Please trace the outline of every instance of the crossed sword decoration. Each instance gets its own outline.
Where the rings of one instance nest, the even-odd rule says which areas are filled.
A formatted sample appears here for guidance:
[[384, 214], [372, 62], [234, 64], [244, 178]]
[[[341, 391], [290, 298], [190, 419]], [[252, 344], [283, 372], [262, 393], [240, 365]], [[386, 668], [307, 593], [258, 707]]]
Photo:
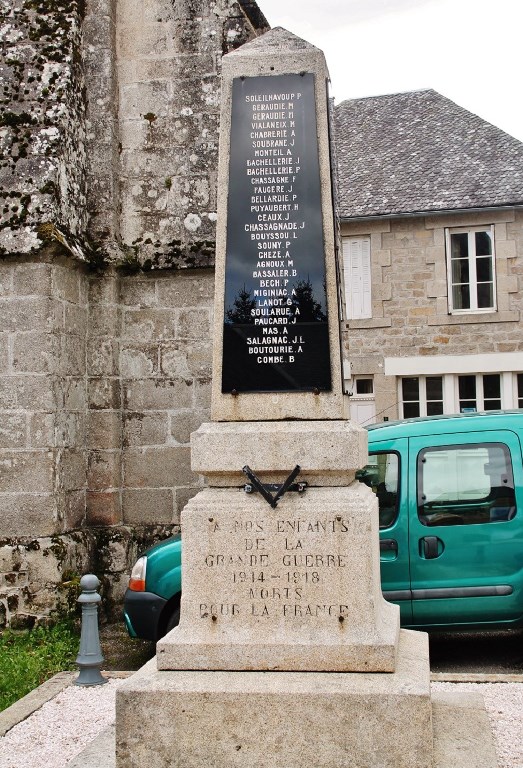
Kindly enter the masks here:
[[307, 482], [293, 483], [300, 471], [300, 466], [296, 465], [287, 478], [281, 485], [275, 484], [263, 484], [254, 471], [247, 464], [241, 469], [251, 483], [244, 486], [245, 492], [251, 493], [257, 490], [272, 508], [276, 508], [278, 502], [288, 490], [294, 490], [299, 493], [303, 493], [307, 486]]

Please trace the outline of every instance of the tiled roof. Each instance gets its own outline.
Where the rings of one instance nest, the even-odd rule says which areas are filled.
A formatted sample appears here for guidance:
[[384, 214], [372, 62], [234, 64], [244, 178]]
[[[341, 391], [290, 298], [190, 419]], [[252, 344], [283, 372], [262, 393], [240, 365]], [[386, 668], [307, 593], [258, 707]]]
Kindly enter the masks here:
[[431, 211], [504, 206], [523, 203], [523, 143], [431, 89], [404, 93], [344, 101], [334, 108], [335, 134], [338, 174], [340, 217], [348, 218]]

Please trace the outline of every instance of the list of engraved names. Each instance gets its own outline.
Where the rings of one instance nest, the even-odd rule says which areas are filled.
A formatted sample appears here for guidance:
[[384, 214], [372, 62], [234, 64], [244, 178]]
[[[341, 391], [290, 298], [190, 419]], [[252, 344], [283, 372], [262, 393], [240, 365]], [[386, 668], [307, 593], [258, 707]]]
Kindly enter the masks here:
[[249, 353], [255, 355], [257, 364], [270, 363], [294, 362], [295, 355], [303, 353], [304, 338], [289, 332], [289, 325], [295, 325], [301, 311], [296, 304], [296, 290], [293, 279], [297, 278], [298, 271], [295, 265], [295, 242], [303, 233], [305, 222], [301, 217], [297, 180], [301, 171], [300, 158], [296, 144], [296, 128], [295, 111], [303, 93], [278, 93], [246, 95], [245, 99], [251, 110], [251, 133], [253, 156], [246, 159], [246, 173], [251, 182], [250, 212], [254, 214], [255, 221], [246, 222], [244, 226], [254, 246], [253, 277], [256, 286], [253, 293], [257, 305], [251, 310], [257, 333], [247, 338]]
[[[278, 376], [283, 376], [285, 388], [303, 388], [314, 386], [302, 377], [318, 350], [308, 349], [326, 341], [318, 336], [318, 327], [327, 327], [323, 241], [313, 75], [288, 75], [235, 80], [233, 90], [233, 114], [231, 130], [231, 156], [225, 301], [225, 328], [234, 326], [234, 337], [224, 335], [224, 371], [235, 389], [249, 388], [249, 373], [241, 374], [238, 369], [238, 354], [262, 388], [278, 387]], [[234, 371], [232, 377], [225, 361]], [[247, 387], [240, 385], [247, 378]]]

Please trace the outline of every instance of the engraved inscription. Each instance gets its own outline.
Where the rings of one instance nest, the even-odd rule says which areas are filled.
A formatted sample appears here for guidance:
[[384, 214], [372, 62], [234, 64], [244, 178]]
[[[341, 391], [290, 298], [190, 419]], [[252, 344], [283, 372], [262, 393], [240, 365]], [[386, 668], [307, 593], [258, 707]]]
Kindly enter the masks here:
[[315, 110], [314, 75], [305, 74], [235, 79], [233, 85], [226, 263], [225, 310], [222, 391], [258, 391], [327, 390], [331, 388], [319, 167]]
[[[267, 519], [241, 520], [231, 519], [210, 527], [210, 551], [203, 556], [203, 564], [209, 572], [209, 582], [214, 584], [218, 576], [220, 583], [227, 585], [227, 593], [235, 598], [229, 602], [220, 603], [213, 601], [199, 605], [201, 619], [226, 617], [232, 619], [248, 616], [261, 617], [279, 617], [288, 620], [330, 617], [343, 621], [349, 614], [349, 604], [328, 602], [324, 597], [335, 593], [329, 586], [336, 576], [349, 567], [349, 541], [350, 521], [340, 516], [327, 519]], [[228, 553], [222, 551], [227, 546]]]

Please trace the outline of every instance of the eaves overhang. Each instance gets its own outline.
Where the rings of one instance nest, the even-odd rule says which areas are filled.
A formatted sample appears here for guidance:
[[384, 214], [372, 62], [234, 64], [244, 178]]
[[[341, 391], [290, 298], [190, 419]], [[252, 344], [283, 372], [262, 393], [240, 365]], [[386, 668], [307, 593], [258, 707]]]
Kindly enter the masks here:
[[432, 216], [457, 215], [481, 213], [485, 213], [510, 209], [523, 209], [523, 202], [514, 203], [491, 206], [468, 208], [433, 209], [403, 212], [397, 212], [367, 215], [361, 216], [347, 216], [339, 215], [337, 220], [341, 223], [346, 223], [383, 220], [388, 219], [411, 218], [423, 216]]

